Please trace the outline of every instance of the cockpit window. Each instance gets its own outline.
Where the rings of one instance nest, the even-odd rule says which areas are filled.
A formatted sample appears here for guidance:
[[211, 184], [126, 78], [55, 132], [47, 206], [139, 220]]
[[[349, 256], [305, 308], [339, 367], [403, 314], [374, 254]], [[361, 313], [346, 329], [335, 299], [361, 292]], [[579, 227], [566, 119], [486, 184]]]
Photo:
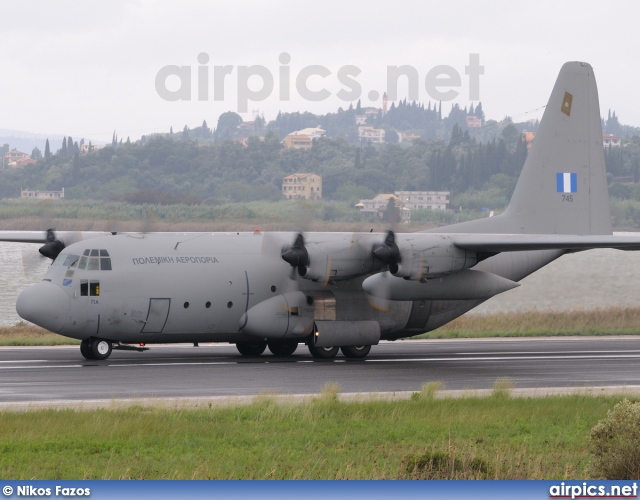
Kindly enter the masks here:
[[78, 264], [79, 256], [75, 255], [67, 255], [66, 259], [64, 261], [63, 266], [68, 267], [74, 267]]
[[68, 255], [69, 254], [62, 254], [62, 253], [57, 256], [52, 265], [53, 266], [61, 266], [66, 259]]
[[79, 258], [78, 269], [83, 269], [96, 271], [99, 270], [112, 270], [111, 260], [108, 251], [105, 249], [87, 249], [83, 251], [83, 256]]

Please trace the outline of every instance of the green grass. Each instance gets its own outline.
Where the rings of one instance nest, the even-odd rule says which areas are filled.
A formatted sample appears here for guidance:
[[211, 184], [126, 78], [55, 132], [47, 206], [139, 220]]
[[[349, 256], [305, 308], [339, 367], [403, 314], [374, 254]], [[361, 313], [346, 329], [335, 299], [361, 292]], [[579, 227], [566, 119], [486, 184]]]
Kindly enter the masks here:
[[417, 338], [445, 339], [450, 338], [513, 337], [539, 336], [584, 335], [625, 335], [640, 334], [640, 307], [611, 307], [599, 309], [552, 312], [548, 311], [537, 311], [483, 315], [476, 314], [462, 316], [436, 330], [422, 335]]
[[80, 344], [80, 341], [55, 334], [39, 327], [22, 322], [12, 326], [0, 327], [0, 346], [28, 346], [51, 345], [71, 345]]
[[[392, 402], [378, 401], [351, 403], [337, 401], [333, 388], [309, 403], [298, 405], [277, 403], [265, 396], [258, 397], [252, 405], [223, 408], [170, 410], [140, 407], [96, 411], [46, 410], [21, 413], [0, 412], [0, 477], [18, 479], [388, 479], [420, 477], [428, 478], [553, 479], [588, 477], [590, 458], [588, 448], [589, 431], [620, 398], [577, 396], [538, 398], [511, 398], [500, 387], [490, 398], [437, 399], [418, 395], [410, 400]], [[435, 455], [441, 462], [425, 469], [424, 463]]]

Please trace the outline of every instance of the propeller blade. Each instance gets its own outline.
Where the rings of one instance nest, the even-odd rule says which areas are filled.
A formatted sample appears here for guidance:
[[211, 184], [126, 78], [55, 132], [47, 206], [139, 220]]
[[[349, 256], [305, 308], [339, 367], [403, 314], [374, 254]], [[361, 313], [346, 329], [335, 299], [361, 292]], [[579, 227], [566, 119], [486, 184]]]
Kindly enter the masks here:
[[391, 266], [399, 263], [401, 259], [400, 251], [395, 241], [395, 235], [393, 231], [389, 230], [384, 242], [374, 247], [373, 252], [374, 256], [385, 264]]
[[309, 262], [309, 258], [307, 250], [304, 245], [304, 236], [299, 232], [293, 245], [293, 246], [283, 249], [281, 258], [295, 268], [308, 266]]
[[45, 257], [55, 260], [57, 257], [65, 247], [64, 243], [56, 238], [54, 230], [51, 228], [46, 231], [46, 242], [43, 246], [39, 248], [39, 253]]

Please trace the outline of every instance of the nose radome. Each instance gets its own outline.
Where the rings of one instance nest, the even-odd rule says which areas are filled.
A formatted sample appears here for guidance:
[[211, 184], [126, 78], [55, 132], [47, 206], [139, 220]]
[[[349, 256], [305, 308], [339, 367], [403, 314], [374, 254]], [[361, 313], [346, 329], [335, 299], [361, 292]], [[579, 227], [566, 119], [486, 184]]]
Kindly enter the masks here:
[[20, 317], [53, 332], [59, 332], [63, 327], [68, 315], [70, 303], [70, 299], [66, 292], [56, 285], [48, 281], [43, 281], [30, 286], [19, 294], [16, 304], [16, 311]]

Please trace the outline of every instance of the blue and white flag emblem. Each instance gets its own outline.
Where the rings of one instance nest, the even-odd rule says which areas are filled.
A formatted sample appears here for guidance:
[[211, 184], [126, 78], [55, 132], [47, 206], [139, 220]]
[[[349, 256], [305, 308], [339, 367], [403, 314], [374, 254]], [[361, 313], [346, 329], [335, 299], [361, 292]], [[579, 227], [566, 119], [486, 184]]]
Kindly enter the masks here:
[[577, 193], [577, 173], [568, 173], [556, 173], [557, 189], [558, 193]]

